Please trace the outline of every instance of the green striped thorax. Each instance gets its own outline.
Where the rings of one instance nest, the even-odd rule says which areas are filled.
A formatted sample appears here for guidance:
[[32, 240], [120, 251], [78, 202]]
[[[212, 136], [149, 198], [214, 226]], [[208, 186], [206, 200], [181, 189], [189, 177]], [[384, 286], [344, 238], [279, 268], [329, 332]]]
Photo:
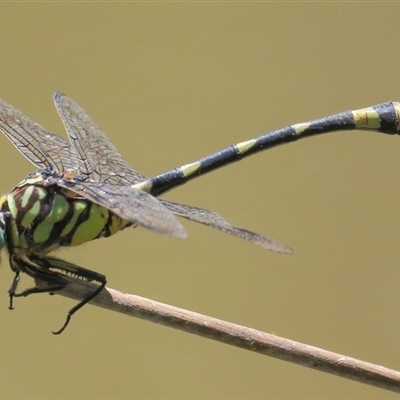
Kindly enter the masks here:
[[95, 239], [112, 235], [131, 224], [115, 215], [106, 208], [95, 204], [67, 189], [59, 187], [55, 178], [48, 178], [42, 173], [34, 173], [15, 187], [10, 193], [1, 199], [1, 215], [9, 215], [8, 221], [1, 230], [0, 239], [0, 246], [4, 247], [5, 235], [14, 253], [21, 253], [39, 255], [44, 255], [62, 246], [76, 246]]

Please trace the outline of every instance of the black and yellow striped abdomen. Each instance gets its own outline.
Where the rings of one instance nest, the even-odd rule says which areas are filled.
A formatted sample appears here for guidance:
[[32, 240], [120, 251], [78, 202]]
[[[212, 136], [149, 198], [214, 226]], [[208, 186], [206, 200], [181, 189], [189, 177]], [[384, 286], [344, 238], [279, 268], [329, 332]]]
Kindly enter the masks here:
[[117, 216], [104, 207], [95, 204], [67, 189], [61, 188], [56, 184], [39, 178], [39, 174], [35, 177], [30, 177], [14, 188], [12, 192], [2, 198], [1, 204], [3, 212], [8, 211], [12, 214], [13, 226], [7, 234], [12, 236], [13, 247], [27, 254], [43, 255], [61, 246], [76, 246], [98, 238], [111, 236], [131, 224]]

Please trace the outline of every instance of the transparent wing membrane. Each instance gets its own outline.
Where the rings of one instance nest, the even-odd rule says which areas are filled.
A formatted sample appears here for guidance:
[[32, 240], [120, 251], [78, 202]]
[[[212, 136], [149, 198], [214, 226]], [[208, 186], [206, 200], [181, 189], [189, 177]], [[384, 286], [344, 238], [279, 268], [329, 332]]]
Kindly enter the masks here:
[[80, 173], [94, 181], [102, 182], [106, 182], [110, 184], [118, 184], [127, 185], [144, 181], [146, 178], [133, 169], [122, 157], [104, 133], [97, 125], [78, 104], [68, 97], [56, 91], [54, 99], [57, 110], [66, 128], [71, 143], [77, 152], [79, 161], [79, 169]]
[[160, 200], [166, 207], [175, 214], [191, 221], [200, 223], [220, 231], [237, 237], [258, 245], [267, 250], [271, 250], [277, 252], [290, 254], [293, 251], [288, 247], [281, 243], [258, 234], [238, 227], [234, 227], [218, 214], [207, 210], [191, 206]]
[[78, 164], [74, 150], [65, 140], [58, 136], [53, 134], [12, 106], [0, 99], [0, 129], [10, 140], [21, 153], [40, 170], [73, 171], [78, 170]]

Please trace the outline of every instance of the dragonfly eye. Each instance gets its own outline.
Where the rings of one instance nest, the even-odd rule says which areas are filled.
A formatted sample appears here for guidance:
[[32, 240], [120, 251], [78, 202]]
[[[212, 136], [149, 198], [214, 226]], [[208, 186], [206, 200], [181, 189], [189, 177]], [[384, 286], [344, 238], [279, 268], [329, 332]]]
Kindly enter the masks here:
[[4, 215], [1, 215], [0, 220], [0, 250], [2, 250], [5, 245], [5, 234], [4, 236], [5, 222], [3, 216]]
[[0, 250], [4, 247], [5, 243], [4, 232], [1, 228], [0, 230]]

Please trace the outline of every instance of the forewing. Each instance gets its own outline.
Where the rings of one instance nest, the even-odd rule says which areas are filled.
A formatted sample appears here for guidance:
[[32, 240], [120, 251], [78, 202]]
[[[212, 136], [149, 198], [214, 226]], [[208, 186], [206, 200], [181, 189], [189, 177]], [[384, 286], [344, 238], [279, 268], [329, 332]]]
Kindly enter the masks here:
[[10, 140], [21, 153], [40, 170], [46, 169], [55, 170], [60, 172], [77, 170], [77, 163], [75, 153], [70, 144], [60, 137], [48, 131], [20, 111], [0, 98], [0, 129]]
[[281, 253], [291, 254], [293, 252], [292, 249], [281, 243], [277, 241], [256, 233], [245, 229], [231, 226], [228, 227], [224, 225], [214, 224], [205, 224], [208, 226], [221, 231], [228, 234], [232, 235], [250, 242], [260, 246], [265, 249]]
[[191, 221], [200, 223], [223, 232], [251, 242], [264, 248], [265, 249], [283, 253], [293, 253], [290, 248], [279, 242], [251, 231], [236, 227], [234, 227], [221, 216], [217, 213], [204, 209], [163, 200], [160, 200], [164, 205], [167, 208], [175, 214]]
[[180, 223], [166, 207], [156, 198], [145, 192], [130, 186], [120, 185], [110, 185], [106, 183], [98, 182], [79, 182], [60, 179], [56, 182], [60, 186], [68, 189], [84, 197], [84, 198], [108, 209], [121, 218], [128, 221], [133, 224], [141, 226], [157, 233], [180, 238], [186, 237], [186, 232]]
[[133, 169], [130, 165], [126, 163], [122, 157], [104, 133], [97, 125], [78, 104], [68, 97], [56, 91], [54, 97], [54, 101], [59, 114], [63, 121], [71, 143], [76, 150], [79, 161], [79, 170], [81, 174], [92, 180], [99, 182], [106, 182], [112, 184], [130, 185], [144, 181], [146, 178]]
[[230, 227], [231, 225], [221, 216], [217, 213], [204, 209], [188, 205], [167, 201], [160, 198], [160, 202], [173, 213], [179, 216], [187, 219], [194, 222], [198, 222], [207, 225], [213, 224]]

